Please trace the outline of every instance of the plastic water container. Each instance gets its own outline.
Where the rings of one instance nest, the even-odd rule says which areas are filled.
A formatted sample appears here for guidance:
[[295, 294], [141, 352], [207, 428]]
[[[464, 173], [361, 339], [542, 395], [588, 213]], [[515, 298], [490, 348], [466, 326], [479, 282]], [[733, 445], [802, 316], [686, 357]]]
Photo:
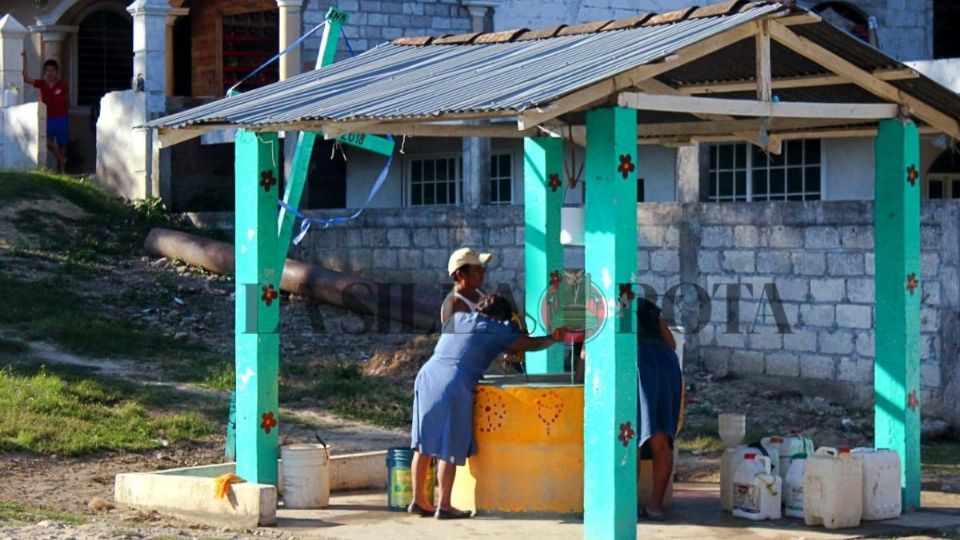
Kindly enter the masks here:
[[822, 447], [807, 459], [804, 486], [804, 518], [806, 526], [823, 524], [828, 530], [859, 526], [862, 515], [862, 468], [860, 456], [852, 454], [847, 448], [836, 449], [828, 447]]
[[757, 449], [746, 446], [737, 446], [733, 448], [727, 448], [724, 452], [721, 459], [721, 471], [720, 475], [721, 489], [721, 509], [730, 513], [733, 509], [733, 502], [734, 478], [737, 468], [747, 454], [756, 453]]
[[778, 476], [772, 473], [770, 458], [752, 453], [748, 453], [737, 468], [734, 484], [734, 504], [732, 512], [734, 516], [756, 521], [781, 518], [782, 479]]
[[[408, 448], [393, 448], [388, 450], [386, 460], [387, 476], [388, 511], [405, 511], [413, 500], [412, 473], [412, 464], [413, 450]], [[427, 499], [434, 500], [435, 467], [432, 463], [428, 470], [426, 480]]]
[[783, 442], [780, 449], [780, 472], [785, 481], [785, 477], [788, 473], [794, 456], [798, 454], [804, 454], [805, 457], [813, 454], [815, 449], [812, 439], [798, 435], [783, 436]]
[[329, 453], [325, 446], [318, 444], [295, 444], [281, 447], [281, 457], [283, 461], [283, 488], [282, 495], [285, 508], [304, 509], [324, 508], [329, 505], [330, 486], [329, 481]]
[[765, 450], [771, 461], [772, 473], [783, 478], [786, 472], [781, 468], [780, 464], [782, 452], [781, 448], [784, 443], [784, 438], [780, 436], [768, 436], [761, 439], [760, 444]]
[[901, 466], [899, 456], [896, 452], [888, 449], [856, 448], [853, 453], [861, 457], [862, 469], [862, 487], [863, 491], [862, 520], [867, 521], [883, 520], [899, 517], [902, 511], [900, 482], [901, 476]]
[[721, 413], [718, 417], [718, 432], [720, 437], [728, 448], [733, 448], [739, 446], [742, 442], [745, 435], [745, 415], [736, 413]]
[[807, 454], [803, 453], [791, 455], [789, 469], [786, 474], [784, 480], [783, 500], [784, 506], [784, 514], [789, 517], [804, 518], [803, 505], [804, 481]]

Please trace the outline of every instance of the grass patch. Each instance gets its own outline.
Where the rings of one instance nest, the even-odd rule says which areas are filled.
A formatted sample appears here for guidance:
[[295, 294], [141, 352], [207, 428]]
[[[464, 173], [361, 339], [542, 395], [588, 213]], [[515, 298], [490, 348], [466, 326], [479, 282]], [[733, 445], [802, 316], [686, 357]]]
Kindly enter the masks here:
[[926, 472], [941, 476], [947, 476], [960, 477], [960, 442], [941, 442], [923, 445], [921, 452], [922, 469]]
[[305, 397], [320, 398], [325, 407], [345, 417], [390, 427], [407, 426], [411, 420], [412, 386], [389, 378], [364, 375], [359, 365], [344, 363], [308, 365], [294, 364], [284, 364], [281, 371], [280, 396], [286, 402], [294, 402]]
[[702, 435], [686, 435], [682, 430], [676, 441], [677, 447], [681, 453], [712, 454], [721, 453], [726, 448], [722, 441], [718, 436]]
[[83, 517], [73, 514], [67, 512], [52, 510], [33, 508], [10, 502], [0, 502], [0, 524], [6, 525], [17, 524], [31, 524], [38, 523], [45, 520], [54, 520], [71, 524], [78, 525], [86, 523], [86, 521]]
[[[0, 451], [21, 451], [77, 455], [103, 450], [118, 450], [137, 451], [160, 447], [163, 441], [174, 442], [203, 440], [215, 431], [214, 425], [198, 412], [150, 414], [139, 392], [131, 385], [108, 383], [51, 373], [46, 368], [27, 365], [15, 368], [9, 365], [0, 371]], [[170, 397], [153, 396], [153, 402], [166, 401], [169, 407]]]

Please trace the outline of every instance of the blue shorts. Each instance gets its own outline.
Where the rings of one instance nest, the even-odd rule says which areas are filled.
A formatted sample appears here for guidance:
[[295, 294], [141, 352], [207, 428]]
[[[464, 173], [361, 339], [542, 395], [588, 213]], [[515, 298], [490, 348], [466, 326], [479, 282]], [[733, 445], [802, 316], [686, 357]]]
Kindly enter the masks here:
[[47, 120], [47, 139], [56, 141], [57, 145], [64, 146], [67, 144], [67, 116]]

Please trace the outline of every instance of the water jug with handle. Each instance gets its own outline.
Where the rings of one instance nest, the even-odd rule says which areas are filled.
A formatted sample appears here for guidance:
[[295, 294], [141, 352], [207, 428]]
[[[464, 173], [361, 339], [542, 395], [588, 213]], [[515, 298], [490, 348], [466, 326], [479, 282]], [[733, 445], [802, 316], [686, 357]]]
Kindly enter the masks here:
[[807, 459], [804, 480], [803, 507], [805, 525], [822, 525], [829, 529], [835, 529], [859, 526], [862, 515], [862, 472], [860, 455], [852, 455], [848, 448], [822, 447]]
[[722, 455], [721, 462], [720, 480], [721, 484], [721, 509], [730, 513], [733, 509], [733, 492], [734, 478], [737, 468], [742, 461], [745, 455], [751, 453], [758, 453], [757, 449], [746, 446], [737, 446], [733, 448], [727, 448]]
[[786, 471], [782, 469], [780, 465], [783, 453], [782, 447], [784, 443], [784, 438], [780, 436], [768, 436], [761, 439], [760, 444], [765, 450], [771, 461], [772, 473], [782, 477], [786, 474]]
[[861, 518], [865, 521], [885, 520], [899, 517], [902, 509], [900, 480], [901, 474], [901, 468], [899, 456], [896, 452], [888, 449], [854, 448], [853, 453], [860, 456], [862, 465], [863, 514]]
[[750, 453], [745, 455], [737, 469], [734, 485], [734, 504], [732, 512], [734, 516], [756, 521], [781, 518], [782, 481], [777, 475], [772, 474], [770, 457]]
[[794, 432], [791, 435], [783, 437], [783, 443], [780, 448], [780, 469], [781, 475], [785, 478], [789, 471], [792, 461], [794, 455], [801, 454], [808, 456], [812, 455], [815, 449], [814, 444], [811, 438], [802, 436]]
[[790, 457], [790, 467], [786, 474], [784, 481], [784, 493], [783, 498], [785, 515], [789, 517], [803, 518], [803, 496], [805, 469], [807, 455], [804, 453], [798, 453]]

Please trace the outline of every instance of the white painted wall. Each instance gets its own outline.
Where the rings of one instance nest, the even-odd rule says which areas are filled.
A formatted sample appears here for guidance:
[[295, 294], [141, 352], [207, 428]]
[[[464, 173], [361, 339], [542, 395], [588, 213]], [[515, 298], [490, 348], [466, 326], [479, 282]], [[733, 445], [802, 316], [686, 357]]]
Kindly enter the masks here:
[[823, 200], [872, 200], [874, 195], [874, 139], [871, 137], [856, 138], [822, 139], [823, 176]]
[[34, 102], [25, 104], [0, 108], [0, 169], [26, 171], [46, 165], [47, 154], [46, 141], [46, 107], [40, 103]]
[[[101, 100], [101, 113], [97, 122], [97, 148], [96, 181], [103, 187], [114, 194], [133, 200], [158, 195], [158, 172], [152, 175], [154, 186], [146, 186], [146, 130], [136, 130], [132, 127], [143, 122], [147, 94], [127, 90], [107, 93]], [[159, 170], [159, 159], [154, 159], [152, 164], [155, 171]]]
[[944, 86], [954, 92], [960, 93], [960, 58], [951, 58], [948, 59], [904, 62], [909, 66]]

